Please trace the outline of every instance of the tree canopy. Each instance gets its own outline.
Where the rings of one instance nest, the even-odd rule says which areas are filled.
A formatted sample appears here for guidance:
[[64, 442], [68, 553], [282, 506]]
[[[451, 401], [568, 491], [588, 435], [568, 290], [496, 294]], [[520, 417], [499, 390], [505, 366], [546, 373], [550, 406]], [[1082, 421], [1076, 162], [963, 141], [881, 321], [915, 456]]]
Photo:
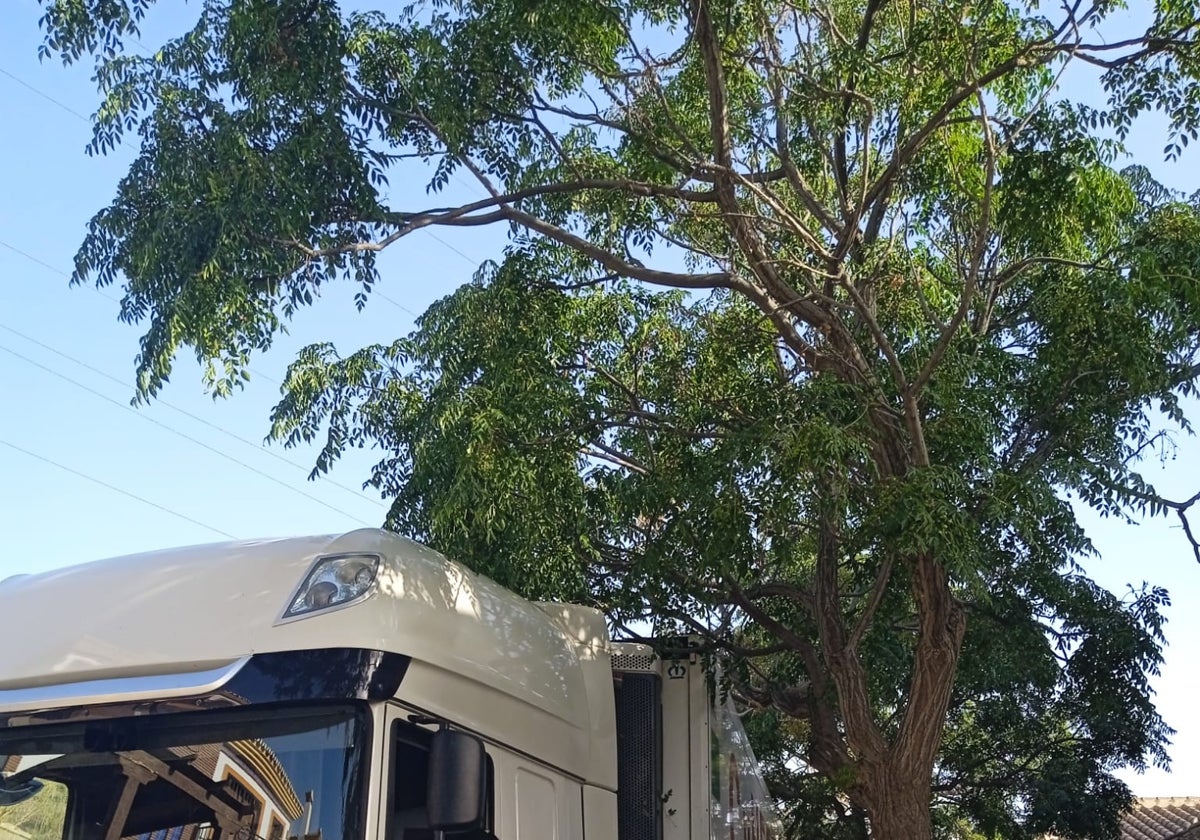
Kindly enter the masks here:
[[[137, 373], [140, 396], [153, 397], [185, 347], [207, 365], [210, 388], [227, 394], [292, 314], [330, 281], [359, 283], [363, 303], [381, 278], [375, 257], [428, 226], [508, 226], [510, 245], [394, 343], [363, 348], [307, 347], [291, 367], [271, 427], [278, 441], [323, 441], [318, 474], [350, 447], [377, 446], [384, 454], [367, 481], [394, 502], [387, 522], [533, 597], [570, 597], [598, 604], [620, 625], [699, 634], [706, 651], [731, 657], [730, 690], [755, 713], [751, 726], [794, 824], [833, 837], [1112, 837], [1130, 794], [1113, 771], [1163, 760], [1170, 732], [1154, 710], [1148, 682], [1161, 661], [1163, 589], [1141, 584], [1120, 598], [1092, 583], [1079, 564], [1092, 550], [1072, 504], [1114, 515], [1187, 514], [1193, 500], [1163, 499], [1137, 469], [1187, 424], [1200, 370], [1200, 206], [1122, 161], [1121, 142], [1142, 112], [1167, 114], [1166, 155], [1179, 156], [1200, 127], [1196, 0], [1143, 3], [1135, 32], [1111, 0], [1040, 4], [977, 0], [429, 0], [399, 9], [349, 10], [330, 0], [205, 0], [194, 26], [145, 57], [126, 48], [154, 0], [44, 0], [45, 52], [71, 62], [94, 56], [102, 96], [91, 150], [101, 154], [136, 132], [141, 149], [110, 206], [96, 214], [76, 259], [75, 280], [123, 286], [122, 318], [146, 324]], [[1064, 100], [1058, 81], [1078, 66], [1094, 68], [1107, 98], [1101, 105]], [[462, 178], [484, 197], [443, 205], [410, 188], [421, 177], [431, 197]]]

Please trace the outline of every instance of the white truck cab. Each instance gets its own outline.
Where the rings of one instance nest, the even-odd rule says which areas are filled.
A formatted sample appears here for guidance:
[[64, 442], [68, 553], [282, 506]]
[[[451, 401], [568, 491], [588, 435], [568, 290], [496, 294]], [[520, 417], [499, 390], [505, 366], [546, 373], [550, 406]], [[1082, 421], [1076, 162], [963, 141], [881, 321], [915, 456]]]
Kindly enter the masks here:
[[430, 838], [532, 840], [759, 840], [778, 828], [737, 719], [712, 701], [709, 682], [694, 656], [662, 662], [648, 646], [611, 642], [601, 613], [575, 605], [532, 603], [415, 542], [381, 530], [359, 530], [344, 535], [215, 544], [122, 557], [0, 582], [0, 615], [7, 639], [0, 648], [0, 840], [423, 840]]

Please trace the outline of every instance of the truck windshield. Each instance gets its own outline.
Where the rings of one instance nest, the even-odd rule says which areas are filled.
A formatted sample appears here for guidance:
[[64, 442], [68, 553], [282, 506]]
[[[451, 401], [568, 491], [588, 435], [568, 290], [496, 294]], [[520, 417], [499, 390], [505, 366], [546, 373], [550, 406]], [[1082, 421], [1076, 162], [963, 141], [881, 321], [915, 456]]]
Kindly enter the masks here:
[[303, 708], [169, 714], [0, 730], [0, 840], [361, 840], [366, 719], [353, 708]]

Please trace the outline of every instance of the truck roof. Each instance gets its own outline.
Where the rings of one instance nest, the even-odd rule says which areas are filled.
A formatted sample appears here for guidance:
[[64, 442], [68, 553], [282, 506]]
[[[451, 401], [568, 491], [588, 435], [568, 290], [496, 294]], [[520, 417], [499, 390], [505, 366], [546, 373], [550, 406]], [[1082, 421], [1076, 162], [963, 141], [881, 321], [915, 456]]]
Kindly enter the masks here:
[[[96, 701], [78, 688], [113, 680], [211, 672], [258, 653], [341, 647], [397, 652], [489, 687], [585, 731], [589, 728], [585, 662], [609, 646], [601, 614], [582, 608], [542, 608], [420, 544], [383, 530], [363, 529], [344, 534], [220, 543], [118, 557], [0, 582], [0, 613], [10, 642], [0, 647], [0, 713], [13, 698], [34, 689], [51, 706]], [[325, 555], [365, 552], [382, 558], [373, 592], [362, 602], [300, 618], [280, 619], [315, 560]]]

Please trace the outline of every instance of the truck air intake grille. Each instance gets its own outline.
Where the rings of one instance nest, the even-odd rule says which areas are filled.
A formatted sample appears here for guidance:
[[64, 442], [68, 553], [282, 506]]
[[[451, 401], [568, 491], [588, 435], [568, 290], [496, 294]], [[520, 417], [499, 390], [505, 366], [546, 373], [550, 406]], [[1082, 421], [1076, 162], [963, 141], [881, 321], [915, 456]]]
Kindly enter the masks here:
[[649, 654], [615, 653], [612, 657], [612, 667], [615, 672], [634, 672], [657, 673], [657, 659], [655, 655]]
[[[661, 809], [662, 805], [661, 680], [657, 674], [626, 672], [615, 689], [618, 763], [618, 840], [662, 840]], [[625, 670], [618, 665], [614, 656], [614, 669]]]

